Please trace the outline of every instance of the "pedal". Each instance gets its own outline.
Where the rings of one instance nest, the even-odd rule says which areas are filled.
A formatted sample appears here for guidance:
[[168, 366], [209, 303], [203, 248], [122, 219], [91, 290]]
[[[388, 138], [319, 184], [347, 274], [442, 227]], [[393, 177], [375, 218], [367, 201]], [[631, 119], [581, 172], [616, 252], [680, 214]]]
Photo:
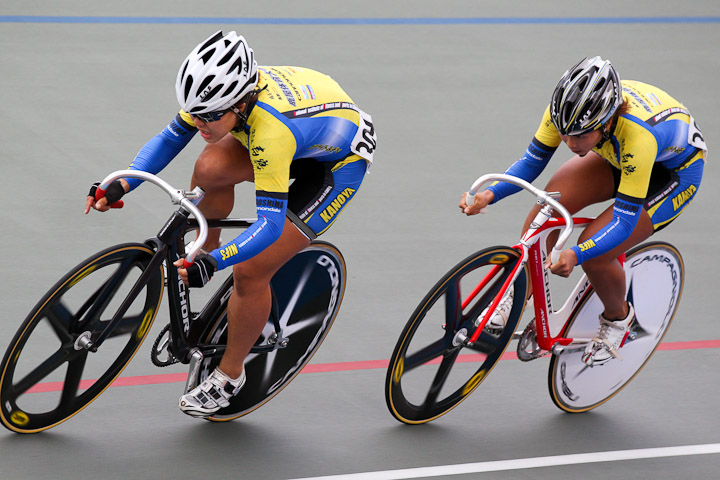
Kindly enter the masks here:
[[200, 371], [204, 357], [203, 353], [197, 348], [193, 348], [190, 353], [189, 371], [184, 391], [184, 393], [187, 393], [198, 385], [199, 381]]

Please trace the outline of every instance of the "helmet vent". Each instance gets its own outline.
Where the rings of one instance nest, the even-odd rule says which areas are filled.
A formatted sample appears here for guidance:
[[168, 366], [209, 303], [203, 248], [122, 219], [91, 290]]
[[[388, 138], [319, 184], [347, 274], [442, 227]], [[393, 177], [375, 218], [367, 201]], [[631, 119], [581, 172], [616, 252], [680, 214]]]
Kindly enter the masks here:
[[225, 35], [219, 31], [203, 42], [190, 53], [179, 70], [176, 82], [176, 96], [182, 108], [189, 113], [217, 112], [225, 111], [254, 89], [258, 81], [257, 68], [252, 49], [248, 46], [244, 38], [233, 31]]
[[238, 84], [238, 81], [233, 81], [224, 91], [221, 96], [225, 96], [231, 94], [236, 88]]
[[237, 44], [232, 48], [218, 61], [217, 66], [219, 67], [224, 65], [231, 60], [233, 56], [234, 56], [239, 44]]
[[210, 75], [204, 79], [198, 88], [198, 97], [204, 102], [206, 102], [213, 98], [218, 92], [221, 89], [222, 85], [217, 85], [210, 87], [215, 77], [214, 75]]
[[215, 49], [209, 49], [201, 58], [203, 64], [207, 64], [213, 56], [215, 52]]
[[206, 102], [211, 100], [220, 90], [221, 86], [218, 85], [209, 90], [206, 94], [201, 94], [201, 99]]
[[190, 92], [192, 88], [193, 83], [193, 79], [192, 75], [188, 75], [185, 83], [184, 94], [186, 100], [189, 96]]
[[186, 60], [183, 65], [180, 73], [179, 78], [183, 78], [185, 77], [185, 73], [187, 70], [189, 63], [189, 62], [190, 61]]
[[199, 52], [201, 52], [223, 37], [223, 35], [222, 31], [218, 31], [200, 46], [194, 51]]

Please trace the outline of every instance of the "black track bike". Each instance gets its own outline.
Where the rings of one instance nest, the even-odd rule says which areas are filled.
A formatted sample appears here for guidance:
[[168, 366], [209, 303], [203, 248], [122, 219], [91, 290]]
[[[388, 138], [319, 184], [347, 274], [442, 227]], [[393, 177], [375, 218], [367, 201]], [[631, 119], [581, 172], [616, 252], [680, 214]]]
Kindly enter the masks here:
[[[197, 231], [197, 239], [185, 258], [191, 263], [206, 239], [208, 228], [241, 229], [252, 225], [253, 219], [206, 220], [197, 207], [204, 193], [199, 187], [191, 192], [176, 189], [155, 175], [126, 169], [109, 175], [99, 187], [105, 188], [116, 179], [126, 177], [140, 178], [165, 190], [178, 207], [156, 235], [142, 243], [128, 243], [112, 246], [91, 256], [72, 269], [43, 296], [21, 325], [7, 349], [0, 366], [0, 420], [5, 427], [17, 433], [34, 433], [49, 429], [67, 420], [88, 405], [110, 386], [132, 359], [147, 336], [159, 309], [164, 289], [168, 293], [169, 322], [159, 334], [151, 350], [152, 363], [161, 367], [180, 362], [190, 367], [185, 392], [191, 390], [212, 372], [225, 350], [228, 300], [233, 288], [232, 274], [223, 281], [207, 303], [195, 313], [190, 306], [190, 292], [180, 279], [173, 263], [185, 253], [185, 234]], [[247, 384], [229, 405], [207, 419], [213, 421], [229, 421], [250, 413], [270, 400], [300, 373], [328, 334], [342, 302], [346, 278], [345, 262], [339, 250], [330, 243], [315, 241], [283, 266], [272, 279], [273, 303], [271, 314], [263, 331], [245, 361]]]

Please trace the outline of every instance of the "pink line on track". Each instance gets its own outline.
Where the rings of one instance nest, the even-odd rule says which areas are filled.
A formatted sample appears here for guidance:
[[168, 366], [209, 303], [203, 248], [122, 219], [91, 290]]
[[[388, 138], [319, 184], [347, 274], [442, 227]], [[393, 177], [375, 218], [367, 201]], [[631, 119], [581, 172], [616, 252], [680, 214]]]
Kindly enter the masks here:
[[[324, 364], [309, 364], [300, 373], [316, 373], [359, 370], [384, 369], [389, 365], [389, 360], [370, 360], [366, 361], [343, 362]], [[130, 377], [120, 377], [113, 382], [112, 387], [134, 386], [143, 385], [186, 382], [187, 373], [180, 373], [136, 376]], [[663, 351], [686, 350], [720, 348], [720, 340], [704, 340], [700, 341], [672, 342], [662, 343], [657, 350]], [[62, 382], [50, 382], [37, 385], [27, 392], [34, 393], [60, 391], [62, 387]], [[460, 363], [478, 362], [486, 356], [480, 354], [469, 354], [460, 356], [456, 361]], [[502, 360], [517, 359], [516, 352], [507, 352], [502, 355]], [[83, 380], [80, 385], [81, 389], [88, 388], [95, 380]]]

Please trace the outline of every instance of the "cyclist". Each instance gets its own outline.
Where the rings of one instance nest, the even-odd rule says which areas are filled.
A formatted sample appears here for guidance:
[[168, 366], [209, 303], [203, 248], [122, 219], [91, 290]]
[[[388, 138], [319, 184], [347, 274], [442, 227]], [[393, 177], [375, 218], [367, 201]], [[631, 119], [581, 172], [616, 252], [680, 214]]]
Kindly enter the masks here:
[[[604, 306], [597, 333], [584, 352], [583, 361], [589, 365], [600, 365], [620, 356], [617, 350], [622, 346], [634, 317], [634, 308], [625, 299], [625, 274], [616, 257], [668, 225], [686, 208], [697, 193], [702, 177], [707, 149], [701, 133], [687, 108], [659, 88], [636, 81], [621, 81], [610, 61], [595, 57], [584, 59], [565, 73], [557, 85], [537, 131], [524, 155], [504, 172], [532, 182], [539, 176], [560, 144], [564, 142], [575, 155], [554, 172], [545, 190], [561, 192], [561, 203], [573, 214], [590, 205], [613, 199], [614, 203], [601, 213], [581, 234], [577, 245], [563, 251], [558, 261], [550, 266], [551, 273], [568, 277], [576, 265], [582, 266]], [[459, 206], [465, 215], [474, 215], [488, 205], [518, 191], [519, 187], [497, 182], [478, 194], [476, 203], [468, 207], [463, 194]], [[490, 328], [502, 328], [513, 301], [509, 294], [488, 323]], [[541, 207], [535, 206], [524, 223], [525, 231]]]
[[[201, 186], [207, 193], [198, 208], [209, 218], [226, 218], [233, 209], [235, 185], [248, 180], [255, 183], [257, 222], [232, 241], [221, 246], [219, 229], [212, 229], [204, 246], [206, 252], [198, 254], [191, 267], [178, 269], [182, 280], [191, 287], [202, 287], [210, 280], [214, 272], [232, 266], [235, 286], [229, 300], [227, 348], [218, 367], [198, 386], [180, 398], [179, 409], [193, 417], [208, 417], [226, 405], [245, 383], [244, 360], [266, 324], [271, 308], [270, 280], [278, 269], [319, 235], [326, 231], [353, 198], [372, 162], [376, 139], [371, 117], [362, 111], [331, 77], [307, 68], [283, 66], [258, 66], [253, 52], [244, 38], [233, 31], [226, 33], [218, 31], [193, 49], [181, 65], [176, 79], [176, 92], [181, 110], [165, 129], [145, 144], [129, 168], [158, 174], [182, 149], [198, 131], [207, 144], [195, 164], [190, 187]], [[92, 187], [86, 202], [85, 214], [92, 208], [103, 211], [142, 182], [129, 178], [113, 182], [102, 199], [95, 201], [96, 184]], [[179, 259], [174, 265], [181, 267], [183, 260]]]

